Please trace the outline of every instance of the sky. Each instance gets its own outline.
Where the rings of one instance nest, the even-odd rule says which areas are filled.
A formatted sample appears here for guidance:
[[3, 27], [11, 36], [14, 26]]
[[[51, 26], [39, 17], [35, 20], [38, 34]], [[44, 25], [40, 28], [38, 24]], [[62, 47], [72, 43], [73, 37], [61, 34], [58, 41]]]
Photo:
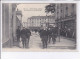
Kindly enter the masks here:
[[21, 12], [22, 10], [22, 16], [23, 14], [22, 19], [22, 21], [25, 22], [28, 20], [26, 19], [32, 16], [46, 16], [45, 10], [45, 6], [50, 4], [45, 3], [47, 4], [41, 4], [37, 3], [39, 4], [33, 4], [35, 3], [32, 4], [28, 3], [26, 4], [21, 4], [17, 5], [17, 7]]

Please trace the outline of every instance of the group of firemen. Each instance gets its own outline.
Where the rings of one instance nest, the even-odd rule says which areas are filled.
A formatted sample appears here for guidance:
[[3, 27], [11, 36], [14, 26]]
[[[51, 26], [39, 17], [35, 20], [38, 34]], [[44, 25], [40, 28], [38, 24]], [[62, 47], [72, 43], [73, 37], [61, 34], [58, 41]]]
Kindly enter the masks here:
[[47, 48], [48, 43], [50, 43], [52, 41], [54, 45], [56, 43], [57, 31], [57, 27], [52, 27], [54, 28], [44, 28], [39, 31], [41, 40], [43, 45], [43, 48]]
[[[55, 27], [51, 28], [45, 28], [41, 29], [38, 31], [41, 39], [43, 48], [47, 48], [48, 42], [49, 44], [52, 40], [53, 44], [55, 44], [57, 35], [57, 28]], [[23, 28], [21, 31], [19, 26], [18, 29], [16, 31], [17, 39], [18, 45], [19, 47], [20, 37], [22, 42], [23, 48], [28, 48], [29, 46], [29, 40], [31, 35], [31, 31], [28, 29], [24, 27]]]
[[22, 41], [23, 48], [29, 48], [29, 41], [31, 33], [30, 30], [24, 27], [23, 27], [22, 31], [18, 25], [18, 30], [17, 28], [16, 33], [17, 37], [18, 47], [20, 47], [19, 42], [20, 44], [20, 37], [21, 39], [21, 43]]

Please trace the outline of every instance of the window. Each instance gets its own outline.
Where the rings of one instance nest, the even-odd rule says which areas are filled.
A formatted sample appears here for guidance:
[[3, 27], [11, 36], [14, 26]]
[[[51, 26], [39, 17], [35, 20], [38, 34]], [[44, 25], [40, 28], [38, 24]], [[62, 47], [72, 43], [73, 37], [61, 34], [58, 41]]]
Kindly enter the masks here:
[[66, 18], [68, 15], [68, 6], [66, 6]]
[[72, 4], [72, 11], [71, 15], [74, 15], [74, 4]]

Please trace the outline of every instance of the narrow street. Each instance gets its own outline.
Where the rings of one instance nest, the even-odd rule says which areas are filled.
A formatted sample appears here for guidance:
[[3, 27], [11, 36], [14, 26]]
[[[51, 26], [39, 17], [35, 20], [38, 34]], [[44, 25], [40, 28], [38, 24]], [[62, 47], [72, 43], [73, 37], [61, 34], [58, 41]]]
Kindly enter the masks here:
[[38, 33], [32, 32], [32, 36], [30, 38], [30, 48], [41, 48], [42, 43], [41, 42], [41, 38], [40, 38]]
[[[56, 47], [61, 48], [74, 47], [75, 46], [75, 42], [74, 41], [69, 39], [70, 38], [60, 37], [60, 43], [59, 41], [59, 37], [56, 38], [56, 42], [57, 43], [53, 44], [52, 39], [50, 43], [48, 43], [48, 48], [58, 48]], [[30, 48], [40, 48], [38, 49], [42, 48], [42, 45], [41, 38], [40, 38], [38, 33], [32, 32], [32, 35], [30, 41]], [[36, 39], [36, 37], [37, 37], [37, 38]]]
[[[54, 51], [58, 50], [59, 51], [63, 50], [64, 51], [69, 50], [74, 51], [72, 50], [77, 50], [76, 47], [77, 47], [76, 32], [76, 4], [61, 4], [63, 3], [57, 4], [52, 4], [54, 3], [50, 4], [51, 3], [43, 4], [16, 4], [17, 3], [13, 4], [12, 3], [10, 4], [3, 4], [2, 11], [3, 11], [2, 18], [3, 19], [2, 22], [3, 22], [2, 25], [2, 44], [3, 50], [1, 51], [10, 51], [8, 52], [15, 51], [24, 51], [22, 52], [27, 51]], [[52, 39], [51, 42], [46, 42], [48, 43], [47, 48], [43, 49], [42, 42], [40, 37], [38, 33], [34, 33], [40, 30], [41, 29], [43, 29], [44, 30], [42, 35], [45, 36], [47, 32], [45, 30], [50, 30], [49, 34], [47, 35], [52, 34], [58, 34], [58, 36], [57, 36], [55, 44], [54, 45]], [[29, 29], [31, 32], [31, 34], [29, 42], [29, 48], [23, 48], [21, 39], [20, 38], [20, 42], [21, 43], [17, 42], [17, 37], [20, 37], [21, 35], [26, 36], [26, 34], [24, 33], [28, 32], [30, 32], [26, 30], [26, 32], [25, 29]]]
[[25, 47], [23, 50], [21, 42], [20, 44], [21, 48], [20, 48], [16, 46], [17, 44], [17, 42], [15, 42], [15, 46], [14, 46], [11, 48], [3, 48], [3, 51], [10, 51], [8, 50], [13, 51], [19, 51], [17, 50], [22, 51], [40, 51], [38, 50], [43, 51], [50, 50], [51, 51], [55, 51], [55, 49], [60, 49], [58, 50], [63, 49], [68, 49], [66, 50], [70, 49], [69, 50], [75, 49], [76, 46], [74, 41], [72, 40], [67, 39], [69, 38], [60, 37], [60, 43], [59, 41], [59, 37], [56, 38], [56, 43], [54, 45], [51, 40], [50, 44], [49, 42], [48, 44], [48, 48], [47, 49], [43, 49], [42, 46], [41, 38], [40, 38], [38, 33], [32, 32], [31, 31], [31, 35], [29, 44], [29, 48], [26, 49]]

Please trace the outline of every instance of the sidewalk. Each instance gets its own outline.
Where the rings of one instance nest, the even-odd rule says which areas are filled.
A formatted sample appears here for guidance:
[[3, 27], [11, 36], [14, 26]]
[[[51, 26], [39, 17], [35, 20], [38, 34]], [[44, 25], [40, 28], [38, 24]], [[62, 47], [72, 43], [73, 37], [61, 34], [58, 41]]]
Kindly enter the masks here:
[[56, 48], [65, 49], [69, 48], [67, 49], [75, 49], [76, 48], [76, 44], [75, 41], [68, 39], [70, 38], [60, 37], [60, 43], [59, 41], [59, 37], [56, 38], [56, 43], [54, 44], [52, 44], [52, 42], [49, 44], [48, 45], [49, 49], [51, 47]]
[[52, 41], [49, 43], [48, 42], [48, 47], [45, 49], [42, 48], [42, 44], [41, 39], [39, 35], [39, 34], [32, 33], [31, 38], [30, 36], [29, 48], [28, 49], [24, 48], [20, 48], [16, 46], [18, 44], [15, 42], [16, 43], [15, 46], [14, 46], [11, 48], [3, 48], [3, 51], [19, 51], [17, 52], [22, 51], [22, 52], [27, 51], [75, 51], [76, 49], [76, 45], [75, 41], [68, 39], [69, 38], [60, 37], [60, 43], [59, 41], [59, 37], [56, 38], [56, 43], [54, 45]]

